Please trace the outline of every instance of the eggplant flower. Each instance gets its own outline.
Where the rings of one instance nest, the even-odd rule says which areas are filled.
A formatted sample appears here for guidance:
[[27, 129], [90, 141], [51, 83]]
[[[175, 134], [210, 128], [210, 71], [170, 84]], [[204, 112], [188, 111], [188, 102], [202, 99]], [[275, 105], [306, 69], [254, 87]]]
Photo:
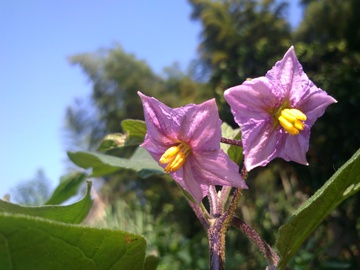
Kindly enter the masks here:
[[147, 127], [147, 131], [144, 142], [141, 146], [144, 147], [166, 172], [170, 174], [175, 181], [194, 198], [195, 202], [199, 204], [203, 198], [207, 195], [210, 185], [230, 186], [244, 189], [248, 188], [238, 172], [239, 168], [238, 165], [232, 161], [220, 148], [221, 133], [221, 125], [215, 100], [213, 99], [198, 105], [191, 104], [178, 108], [170, 108], [154, 98], [150, 97], [138, 92], [143, 104], [145, 120]]
[[308, 165], [306, 156], [309, 146], [310, 130], [316, 119], [323, 115], [327, 106], [337, 101], [315, 85], [303, 71], [303, 69], [296, 56], [293, 47], [291, 46], [282, 59], [276, 63], [274, 67], [266, 73], [265, 77], [261, 77], [247, 80], [241, 85], [233, 87], [225, 91], [225, 98], [230, 106], [236, 122], [241, 127], [245, 167], [249, 171], [258, 166], [264, 166], [276, 157], [280, 157], [287, 161], [293, 161], [301, 164]]

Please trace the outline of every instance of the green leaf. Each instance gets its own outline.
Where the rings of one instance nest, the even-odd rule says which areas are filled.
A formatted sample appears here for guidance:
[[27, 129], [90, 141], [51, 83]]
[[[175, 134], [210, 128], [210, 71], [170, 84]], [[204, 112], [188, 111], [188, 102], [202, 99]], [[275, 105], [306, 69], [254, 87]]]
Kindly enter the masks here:
[[105, 136], [100, 145], [97, 151], [107, 151], [115, 148], [119, 148], [129, 146], [136, 146], [140, 145], [144, 141], [147, 130], [145, 122], [140, 120], [126, 119], [121, 122], [122, 129], [124, 130], [125, 134], [119, 133], [110, 134]]
[[128, 134], [128, 139], [127, 143], [132, 143], [137, 142], [135, 143], [141, 144], [144, 140], [147, 130], [146, 124], [145, 122], [140, 120], [126, 119], [121, 122], [122, 129]]
[[280, 227], [276, 246], [277, 245], [281, 258], [279, 265], [279, 269], [284, 269], [286, 265], [293, 256], [304, 241], [326, 216], [330, 214], [332, 210], [336, 208], [340, 203], [360, 190], [360, 150], [358, 150], [351, 159], [346, 162], [304, 205], [298, 209], [286, 223]]
[[92, 201], [90, 195], [91, 186], [91, 182], [88, 182], [87, 188], [87, 192], [83, 199], [73, 204], [65, 206], [49, 206], [31, 207], [27, 207], [23, 206], [0, 200], [0, 213], [22, 214], [27, 216], [40, 217], [48, 219], [62, 222], [67, 223], [78, 223], [82, 222], [87, 215], [90, 210], [92, 205]]
[[35, 269], [40, 270], [44, 269], [59, 270], [97, 269], [98, 270], [121, 269], [142, 270], [144, 266], [144, 262], [146, 243], [143, 237], [118, 230], [100, 229], [93, 228], [77, 225], [71, 225], [18, 214], [0, 213], [0, 265], [2, 270], [24, 270]]
[[46, 203], [46, 205], [55, 205], [60, 204], [77, 194], [79, 186], [84, 181], [86, 177], [86, 173], [71, 173], [61, 177], [60, 182], [60, 183], [57, 187], [53, 193], [51, 197]]
[[125, 143], [127, 139], [127, 135], [120, 133], [113, 133], [115, 134], [110, 134], [105, 136], [102, 140], [100, 146], [98, 147], [98, 151], [107, 151], [112, 149], [121, 147], [125, 146]]
[[136, 171], [143, 175], [149, 175], [149, 173], [154, 173], [163, 174], [163, 169], [157, 164], [146, 150], [142, 148], [138, 148], [130, 159], [121, 158], [103, 154], [91, 152], [68, 152], [69, 158], [77, 165], [85, 169], [92, 168], [92, 176], [101, 176], [115, 172], [121, 169], [131, 169]]

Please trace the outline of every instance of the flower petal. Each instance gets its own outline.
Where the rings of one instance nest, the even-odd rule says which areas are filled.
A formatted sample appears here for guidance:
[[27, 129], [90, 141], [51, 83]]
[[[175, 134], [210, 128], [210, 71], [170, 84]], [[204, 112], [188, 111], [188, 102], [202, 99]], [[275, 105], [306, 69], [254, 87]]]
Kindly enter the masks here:
[[236, 121], [240, 126], [250, 120], [255, 121], [261, 120], [270, 117], [269, 112], [271, 109], [279, 106], [284, 96], [278, 94], [273, 91], [274, 87], [269, 80], [265, 77], [259, 77], [250, 81], [246, 81], [241, 85], [233, 87], [228, 89], [224, 92], [224, 96], [226, 100], [229, 104]]
[[197, 168], [195, 164], [190, 162], [186, 162], [180, 169], [175, 172], [170, 174], [175, 181], [186, 191], [191, 195], [197, 204], [200, 204], [202, 200], [207, 194], [209, 189], [209, 185], [206, 183], [202, 183], [202, 179], [198, 178]]
[[[189, 105], [185, 106], [184, 110], [185, 112], [181, 122], [180, 138], [188, 143], [194, 151], [208, 151], [217, 150], [220, 148], [221, 130], [221, 121], [219, 117], [218, 111], [215, 99], [212, 99], [198, 105]], [[174, 109], [176, 113], [178, 109]]]
[[198, 164], [196, 171], [197, 177], [202, 178], [201, 182], [207, 183], [209, 185], [230, 186], [244, 189], [248, 188], [245, 182], [239, 173], [239, 169], [238, 165], [231, 160], [221, 149], [215, 158], [212, 156], [208, 157], [206, 154], [200, 155], [193, 155], [191, 164]]
[[306, 75], [303, 71], [302, 67], [297, 58], [294, 51], [294, 47], [292, 45], [282, 59], [275, 64], [272, 69], [267, 72], [265, 76], [271, 81], [275, 84], [279, 84], [272, 90], [278, 95], [290, 97], [290, 99], [296, 99], [291, 102], [295, 102], [300, 98], [296, 96], [302, 93], [302, 84], [307, 82], [308, 79]]
[[309, 146], [310, 132], [310, 128], [306, 126], [304, 130], [298, 135], [294, 136], [292, 135], [286, 134], [286, 138], [283, 140], [283, 144], [279, 149], [279, 153], [276, 155], [281, 158], [282, 158], [287, 161], [293, 161], [299, 163], [299, 164], [308, 165], [308, 163], [306, 157], [306, 153], [308, 150]]
[[270, 161], [276, 157], [277, 152], [277, 146], [282, 136], [278, 129], [274, 130], [271, 129], [272, 124], [265, 120], [266, 121], [250, 122], [248, 123], [241, 128], [242, 132], [243, 147], [243, 151], [245, 159], [244, 163], [247, 170], [249, 171], [254, 168], [258, 166], [263, 166], [267, 165]]
[[144, 111], [145, 120], [147, 125], [147, 133], [151, 136], [153, 140], [159, 140], [159, 143], [164, 144], [172, 144], [176, 141], [177, 137], [181, 128], [181, 120], [185, 112], [179, 109], [176, 113], [169, 107], [152, 97], [148, 97], [140, 92], [137, 92], [142, 100]]
[[319, 88], [314, 85], [312, 81], [309, 81], [307, 88], [303, 95], [299, 101], [295, 106], [299, 109], [306, 114], [307, 118], [306, 124], [310, 127], [313, 125], [317, 118], [318, 118], [324, 114], [325, 110], [329, 105], [333, 103], [338, 103], [333, 97], [329, 96], [326, 92]]

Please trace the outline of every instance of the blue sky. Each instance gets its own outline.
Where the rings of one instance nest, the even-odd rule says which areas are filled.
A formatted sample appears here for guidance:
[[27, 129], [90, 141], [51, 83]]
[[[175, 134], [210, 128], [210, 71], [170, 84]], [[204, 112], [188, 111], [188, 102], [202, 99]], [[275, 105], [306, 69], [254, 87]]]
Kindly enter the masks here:
[[[17, 183], [31, 179], [38, 169], [42, 169], [54, 188], [65, 171], [66, 150], [64, 138], [62, 134], [66, 107], [77, 97], [83, 97], [90, 94], [91, 86], [79, 68], [70, 65], [67, 58], [72, 55], [85, 52], [93, 52], [100, 48], [110, 48], [116, 43], [121, 44], [126, 52], [135, 54], [137, 58], [144, 60], [158, 73], [165, 67], [177, 61], [185, 68], [190, 61], [196, 57], [196, 50], [199, 40], [200, 24], [190, 21], [191, 6], [184, 0], [139, 0], [135, 1], [123, 0], [64, 0], [60, 1], [38, 0], [0, 0], [0, 128], [0, 197], [14, 189]], [[290, 21], [293, 26], [297, 25], [301, 18], [300, 10], [295, 1], [288, 1], [292, 2], [289, 12]]]

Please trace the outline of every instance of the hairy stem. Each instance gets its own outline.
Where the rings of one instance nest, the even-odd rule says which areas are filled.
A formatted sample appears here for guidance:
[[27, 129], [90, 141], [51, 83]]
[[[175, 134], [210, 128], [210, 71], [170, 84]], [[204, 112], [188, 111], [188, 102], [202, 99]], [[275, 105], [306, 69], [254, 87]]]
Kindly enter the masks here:
[[221, 206], [220, 202], [215, 186], [210, 186], [209, 189], [208, 196], [210, 207], [210, 215], [214, 217], [217, 217], [221, 215]]
[[219, 218], [215, 218], [208, 231], [209, 244], [210, 252], [210, 269], [213, 270], [224, 270], [225, 268], [225, 236], [226, 230], [224, 230], [223, 223], [221, 219]]
[[266, 242], [266, 241], [261, 238], [254, 229], [253, 229], [243, 221], [237, 217], [233, 217], [232, 220], [232, 225], [243, 233], [255, 244], [266, 259], [271, 267], [276, 267], [279, 261], [279, 257], [273, 250]]
[[239, 199], [241, 195], [241, 189], [236, 189], [234, 192], [233, 197], [227, 210], [219, 217], [214, 217], [210, 222], [210, 227], [208, 231], [209, 244], [210, 252], [210, 270], [221, 270], [225, 269], [225, 236], [228, 229], [231, 224], [231, 221]]
[[241, 140], [230, 139], [222, 137], [220, 142], [223, 143], [237, 146], [242, 147], [243, 145]]

